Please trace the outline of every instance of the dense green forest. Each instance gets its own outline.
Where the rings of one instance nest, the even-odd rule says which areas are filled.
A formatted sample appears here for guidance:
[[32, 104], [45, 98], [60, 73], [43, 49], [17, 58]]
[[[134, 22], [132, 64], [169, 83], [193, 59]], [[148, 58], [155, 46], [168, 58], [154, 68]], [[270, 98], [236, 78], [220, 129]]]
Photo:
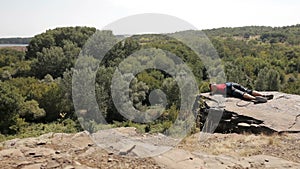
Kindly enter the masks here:
[[31, 38], [0, 38], [0, 44], [28, 44], [30, 42]]
[[[138, 63], [135, 65], [150, 64], [148, 55], [137, 51], [149, 50], [153, 54], [155, 63], [167, 68], [172, 67], [176, 69], [181, 69], [179, 61], [169, 60], [164, 56], [168, 54], [152, 49], [162, 49], [176, 55], [191, 68], [198, 85], [199, 92], [207, 92], [211, 72], [219, 72], [218, 66], [214, 70], [208, 68], [188, 46], [173, 37], [183, 37], [188, 34], [197, 37], [200, 31], [189, 31], [179, 32], [169, 35], [156, 35], [152, 34], [131, 36], [122, 40], [110, 31], [98, 31], [94, 28], [86, 27], [65, 27], [49, 30], [30, 39], [26, 52], [18, 51], [8, 48], [0, 48], [0, 140], [15, 137], [27, 137], [49, 132], [74, 132], [82, 130], [82, 126], [92, 132], [102, 127], [101, 120], [89, 107], [89, 100], [80, 100], [85, 107], [79, 108], [86, 111], [76, 112], [73, 103], [73, 98], [80, 99], [79, 91], [72, 91], [72, 76], [85, 73], [87, 81], [94, 74], [91, 73], [99, 62], [99, 57], [103, 58], [97, 68], [95, 81], [96, 99], [103, 116], [110, 126], [134, 126], [143, 132], [161, 132], [169, 128], [177, 117], [180, 104], [180, 94], [179, 87], [172, 75], [161, 70], [149, 69], [136, 74], [130, 84], [131, 88], [129, 92], [134, 107], [139, 110], [148, 110], [150, 105], [150, 90], [159, 89], [167, 95], [166, 109], [159, 118], [150, 123], [137, 124], [127, 120], [119, 113], [114, 104], [111, 91], [112, 78], [116, 69], [126, 73], [134, 69], [130, 63]], [[254, 26], [235, 28], [223, 28], [207, 30], [203, 30], [213, 45], [222, 61], [227, 81], [233, 81], [258, 90], [269, 91], [279, 91], [296, 94], [300, 94], [300, 25], [281, 27], [270, 27]], [[116, 45], [111, 48], [107, 49], [107, 53], [103, 56], [99, 52], [108, 42]], [[83, 56], [84, 65], [77, 65], [80, 69], [73, 69], [79, 56]], [[97, 39], [101, 41], [103, 37], [106, 43], [97, 44]], [[78, 113], [85, 113], [89, 114], [77, 118]], [[197, 39], [190, 39], [192, 43], [197, 43]], [[82, 88], [81, 92], [91, 93]], [[83, 48], [87, 44], [93, 48]], [[121, 62], [127, 58], [130, 62]], [[133, 54], [134, 58], [128, 58]]]

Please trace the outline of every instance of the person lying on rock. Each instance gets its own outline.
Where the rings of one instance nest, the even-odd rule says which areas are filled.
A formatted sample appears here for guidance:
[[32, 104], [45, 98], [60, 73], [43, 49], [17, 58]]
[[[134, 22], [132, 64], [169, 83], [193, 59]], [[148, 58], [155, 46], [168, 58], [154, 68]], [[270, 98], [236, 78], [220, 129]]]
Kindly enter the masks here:
[[229, 82], [225, 82], [227, 83], [220, 84], [212, 83], [209, 85], [211, 93], [211, 95], [218, 94], [225, 95], [223, 96], [233, 97], [245, 100], [249, 100], [254, 102], [257, 103], [266, 103], [267, 101], [268, 100], [273, 99], [274, 96], [272, 95], [265, 95], [254, 90], [251, 90], [237, 83]]

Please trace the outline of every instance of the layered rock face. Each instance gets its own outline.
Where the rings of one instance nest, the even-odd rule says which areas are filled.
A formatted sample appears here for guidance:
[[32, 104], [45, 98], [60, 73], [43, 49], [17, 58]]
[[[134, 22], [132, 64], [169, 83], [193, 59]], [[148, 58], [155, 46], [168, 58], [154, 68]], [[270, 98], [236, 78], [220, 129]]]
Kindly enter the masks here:
[[[223, 109], [218, 113], [222, 113], [222, 118], [217, 129], [217, 132], [235, 132], [239, 133], [243, 132], [260, 133], [272, 133], [277, 132], [300, 133], [300, 96], [298, 95], [287, 94], [279, 92], [267, 92], [266, 94], [273, 94], [274, 98], [266, 103], [255, 104], [252, 102], [241, 100], [236, 98], [214, 99], [217, 100], [222, 100], [222, 103], [210, 100], [206, 100], [206, 102], [209, 107]], [[203, 94], [203, 95], [209, 98], [213, 98], [216, 96], [211, 96], [207, 93]], [[204, 114], [204, 119], [206, 118], [208, 114]]]

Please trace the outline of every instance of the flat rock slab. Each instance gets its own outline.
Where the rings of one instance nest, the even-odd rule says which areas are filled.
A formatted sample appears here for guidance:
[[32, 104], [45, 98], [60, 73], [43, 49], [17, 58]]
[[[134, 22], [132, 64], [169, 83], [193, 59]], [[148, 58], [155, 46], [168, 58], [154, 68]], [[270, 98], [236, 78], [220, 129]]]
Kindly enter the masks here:
[[141, 134], [137, 133], [135, 128], [131, 127], [122, 127], [120, 128], [114, 128], [102, 130], [92, 134], [91, 136], [96, 144], [102, 148], [106, 150], [115, 154], [130, 156], [139, 157], [150, 157], [158, 155], [167, 151], [177, 145], [180, 140], [168, 137], [160, 133], [156, 134]]
[[180, 149], [173, 149], [165, 153], [155, 157], [154, 158], [157, 163], [163, 165], [161, 166], [166, 166], [170, 169], [198, 169], [205, 166], [205, 164], [203, 160], [199, 158], [188, 151], [187, 151]]
[[[270, 100], [266, 103], [256, 104], [246, 101], [235, 98], [225, 98], [224, 102], [219, 104], [227, 111], [233, 112], [239, 115], [247, 116], [264, 122], [261, 125], [269, 128], [279, 132], [284, 131], [296, 132], [300, 132], [300, 96], [298, 95], [287, 94], [279, 92], [262, 92], [268, 94], [273, 94], [275, 99]], [[207, 100], [207, 103], [210, 107], [214, 107], [218, 106], [216, 102]], [[219, 97], [217, 96], [210, 96], [209, 93], [202, 94], [203, 95], [212, 98]]]

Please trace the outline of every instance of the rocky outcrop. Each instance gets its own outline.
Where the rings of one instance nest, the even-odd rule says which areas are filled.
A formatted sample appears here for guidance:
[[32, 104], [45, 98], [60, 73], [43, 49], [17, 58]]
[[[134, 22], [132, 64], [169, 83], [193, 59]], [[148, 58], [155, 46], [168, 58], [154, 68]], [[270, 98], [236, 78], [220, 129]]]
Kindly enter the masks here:
[[[298, 95], [287, 94], [279, 92], [268, 92], [267, 94], [274, 94], [274, 99], [268, 101], [267, 103], [255, 104], [252, 102], [242, 100], [235, 98], [225, 98], [225, 102], [217, 103], [216, 101], [208, 100], [206, 102], [209, 107], [220, 107], [224, 110], [222, 118], [218, 128], [217, 127], [218, 132], [242, 132], [247, 131], [255, 133], [268, 133], [279, 132], [300, 133], [300, 96]], [[203, 95], [209, 98], [213, 97], [207, 93], [203, 94]]]
[[95, 145], [88, 132], [81, 132], [75, 134], [55, 133], [51, 133], [40, 136], [36, 138], [15, 139], [0, 143], [0, 168], [3, 169], [72, 169], [84, 169], [107, 168], [135, 168], [139, 166], [143, 168], [161, 168], [153, 159], [147, 158], [141, 159], [124, 157], [117, 154], [109, 153], [103, 149]]
[[[216, 155], [205, 153], [196, 148], [196, 144], [190, 145], [182, 143], [177, 146], [171, 145], [169, 151], [163, 150], [163, 154], [157, 154], [151, 158], [137, 158], [136, 153], [147, 155], [152, 149], [154, 153], [160, 148], [167, 147], [164, 144], [160, 145], [160, 141], [164, 136], [156, 134], [141, 134], [136, 132], [135, 128], [117, 128], [99, 132], [94, 136], [86, 132], [82, 132], [74, 134], [54, 133], [46, 134], [35, 138], [15, 139], [0, 143], [0, 168], [7, 169], [15, 168], [18, 169], [84, 169], [107, 168], [161, 168], [168, 169], [197, 168], [208, 169], [213, 168], [220, 169], [231, 168], [236, 169], [249, 168], [300, 168], [300, 164], [268, 155], [255, 155], [248, 157], [239, 157], [227, 155]], [[107, 151], [100, 147], [98, 147], [107, 145], [100, 141], [105, 139], [105, 132], [110, 133], [116, 132], [112, 137], [119, 141], [113, 142], [116, 147], [111, 147], [111, 151]], [[123, 137], [128, 135], [132, 136], [136, 142], [129, 142]], [[98, 141], [99, 146], [96, 146], [91, 137], [97, 137]], [[216, 138], [220, 136], [212, 134], [212, 138]], [[297, 162], [299, 158], [295, 156]], [[142, 140], [148, 140], [147, 142]]]

